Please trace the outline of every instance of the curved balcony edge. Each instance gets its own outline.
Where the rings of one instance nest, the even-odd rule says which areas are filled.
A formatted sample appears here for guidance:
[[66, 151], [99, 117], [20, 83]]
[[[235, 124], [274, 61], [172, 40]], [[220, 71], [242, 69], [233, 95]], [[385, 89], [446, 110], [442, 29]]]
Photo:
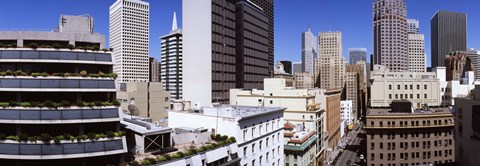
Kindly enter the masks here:
[[46, 144], [20, 143], [0, 143], [0, 159], [40, 160], [55, 159], [64, 159], [81, 158], [101, 156], [111, 155], [118, 154], [122, 154], [127, 152], [126, 138], [123, 135], [121, 138], [111, 139], [112, 140], [106, 139], [102, 140], [76, 143]]
[[86, 123], [107, 122], [111, 122], [120, 121], [119, 109], [116, 107], [107, 107], [105, 108], [90, 108], [72, 109], [64, 108], [55, 110], [49, 109], [0, 109], [0, 123], [7, 124], [50, 124], [73, 123]]
[[58, 90], [60, 91], [72, 89], [73, 90], [81, 90], [85, 89], [86, 90], [90, 89], [101, 90], [103, 89], [115, 91], [115, 80], [111, 79], [106, 80], [102, 79], [47, 79], [27, 78], [22, 78], [8, 77], [0, 79], [0, 91], [7, 91], [11, 89], [17, 91], [32, 89], [36, 91], [47, 91]]

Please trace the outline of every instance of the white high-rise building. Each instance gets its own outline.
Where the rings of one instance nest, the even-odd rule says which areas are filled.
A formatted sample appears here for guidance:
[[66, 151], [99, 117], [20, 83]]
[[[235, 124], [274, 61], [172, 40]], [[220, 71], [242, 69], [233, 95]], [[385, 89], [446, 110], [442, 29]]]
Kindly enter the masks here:
[[317, 54], [316, 49], [316, 41], [315, 37], [311, 31], [309, 26], [307, 31], [302, 33], [302, 72], [313, 74], [314, 70], [314, 65]]
[[109, 24], [110, 38], [110, 48], [114, 48], [112, 54], [114, 58], [114, 72], [118, 74], [117, 81], [122, 82], [134, 81], [141, 82], [149, 82], [149, 3], [141, 0], [118, 0], [110, 6], [109, 14], [110, 16]]
[[425, 47], [424, 40], [424, 35], [422, 34], [408, 34], [408, 70], [412, 72], [425, 72], [426, 70], [426, 57], [425, 50], [424, 45]]

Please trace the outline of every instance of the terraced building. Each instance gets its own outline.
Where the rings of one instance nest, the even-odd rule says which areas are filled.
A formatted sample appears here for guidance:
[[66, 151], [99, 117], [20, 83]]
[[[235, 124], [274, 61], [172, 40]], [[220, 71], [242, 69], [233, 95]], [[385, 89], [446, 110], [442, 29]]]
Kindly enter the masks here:
[[[116, 100], [115, 79], [117, 75], [112, 73], [113, 64], [111, 52], [98, 50], [104, 46], [105, 36], [88, 31], [69, 31], [69, 27], [74, 28], [85, 27], [93, 30], [93, 18], [82, 16], [61, 16], [58, 30], [50, 32], [26, 31], [0, 32], [0, 45], [7, 48], [0, 48], [0, 161], [1, 165], [116, 165], [123, 161], [124, 155], [127, 151], [126, 140], [120, 130], [119, 104]], [[66, 26], [71, 24], [76, 25], [82, 25], [87, 22], [89, 26]]]

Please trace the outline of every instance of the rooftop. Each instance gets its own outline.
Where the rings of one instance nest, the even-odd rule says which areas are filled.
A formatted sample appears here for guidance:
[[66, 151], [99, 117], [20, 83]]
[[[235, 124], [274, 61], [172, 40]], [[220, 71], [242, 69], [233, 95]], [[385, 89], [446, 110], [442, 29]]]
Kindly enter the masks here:
[[219, 105], [207, 107], [202, 107], [199, 109], [194, 109], [194, 110], [187, 113], [191, 113], [196, 114], [201, 114], [209, 116], [215, 116], [231, 118], [246, 119], [257, 116], [265, 114], [268, 114], [278, 112], [282, 112], [287, 108], [279, 107], [272, 107], [250, 106], [239, 106], [231, 105], [221, 104]]
[[414, 110], [411, 112], [391, 112], [392, 109], [390, 108], [370, 108], [367, 113], [367, 116], [411, 116], [428, 115], [443, 114], [447, 114], [452, 113], [448, 107], [440, 107], [438, 108], [430, 108], [427, 110]]
[[123, 119], [120, 123], [125, 126], [125, 128], [133, 131], [140, 134], [145, 135], [149, 135], [161, 133], [171, 132], [173, 128], [163, 127], [143, 120], [145, 119], [137, 116], [133, 116], [125, 114], [123, 114]]

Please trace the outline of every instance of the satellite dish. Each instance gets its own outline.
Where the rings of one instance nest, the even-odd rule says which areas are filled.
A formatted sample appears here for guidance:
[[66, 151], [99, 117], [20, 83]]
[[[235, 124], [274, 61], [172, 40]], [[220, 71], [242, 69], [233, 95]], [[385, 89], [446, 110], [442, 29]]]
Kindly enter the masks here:
[[129, 107], [128, 108], [130, 115], [136, 116], [140, 115], [140, 112], [137, 106], [131, 104], [127, 106]]

